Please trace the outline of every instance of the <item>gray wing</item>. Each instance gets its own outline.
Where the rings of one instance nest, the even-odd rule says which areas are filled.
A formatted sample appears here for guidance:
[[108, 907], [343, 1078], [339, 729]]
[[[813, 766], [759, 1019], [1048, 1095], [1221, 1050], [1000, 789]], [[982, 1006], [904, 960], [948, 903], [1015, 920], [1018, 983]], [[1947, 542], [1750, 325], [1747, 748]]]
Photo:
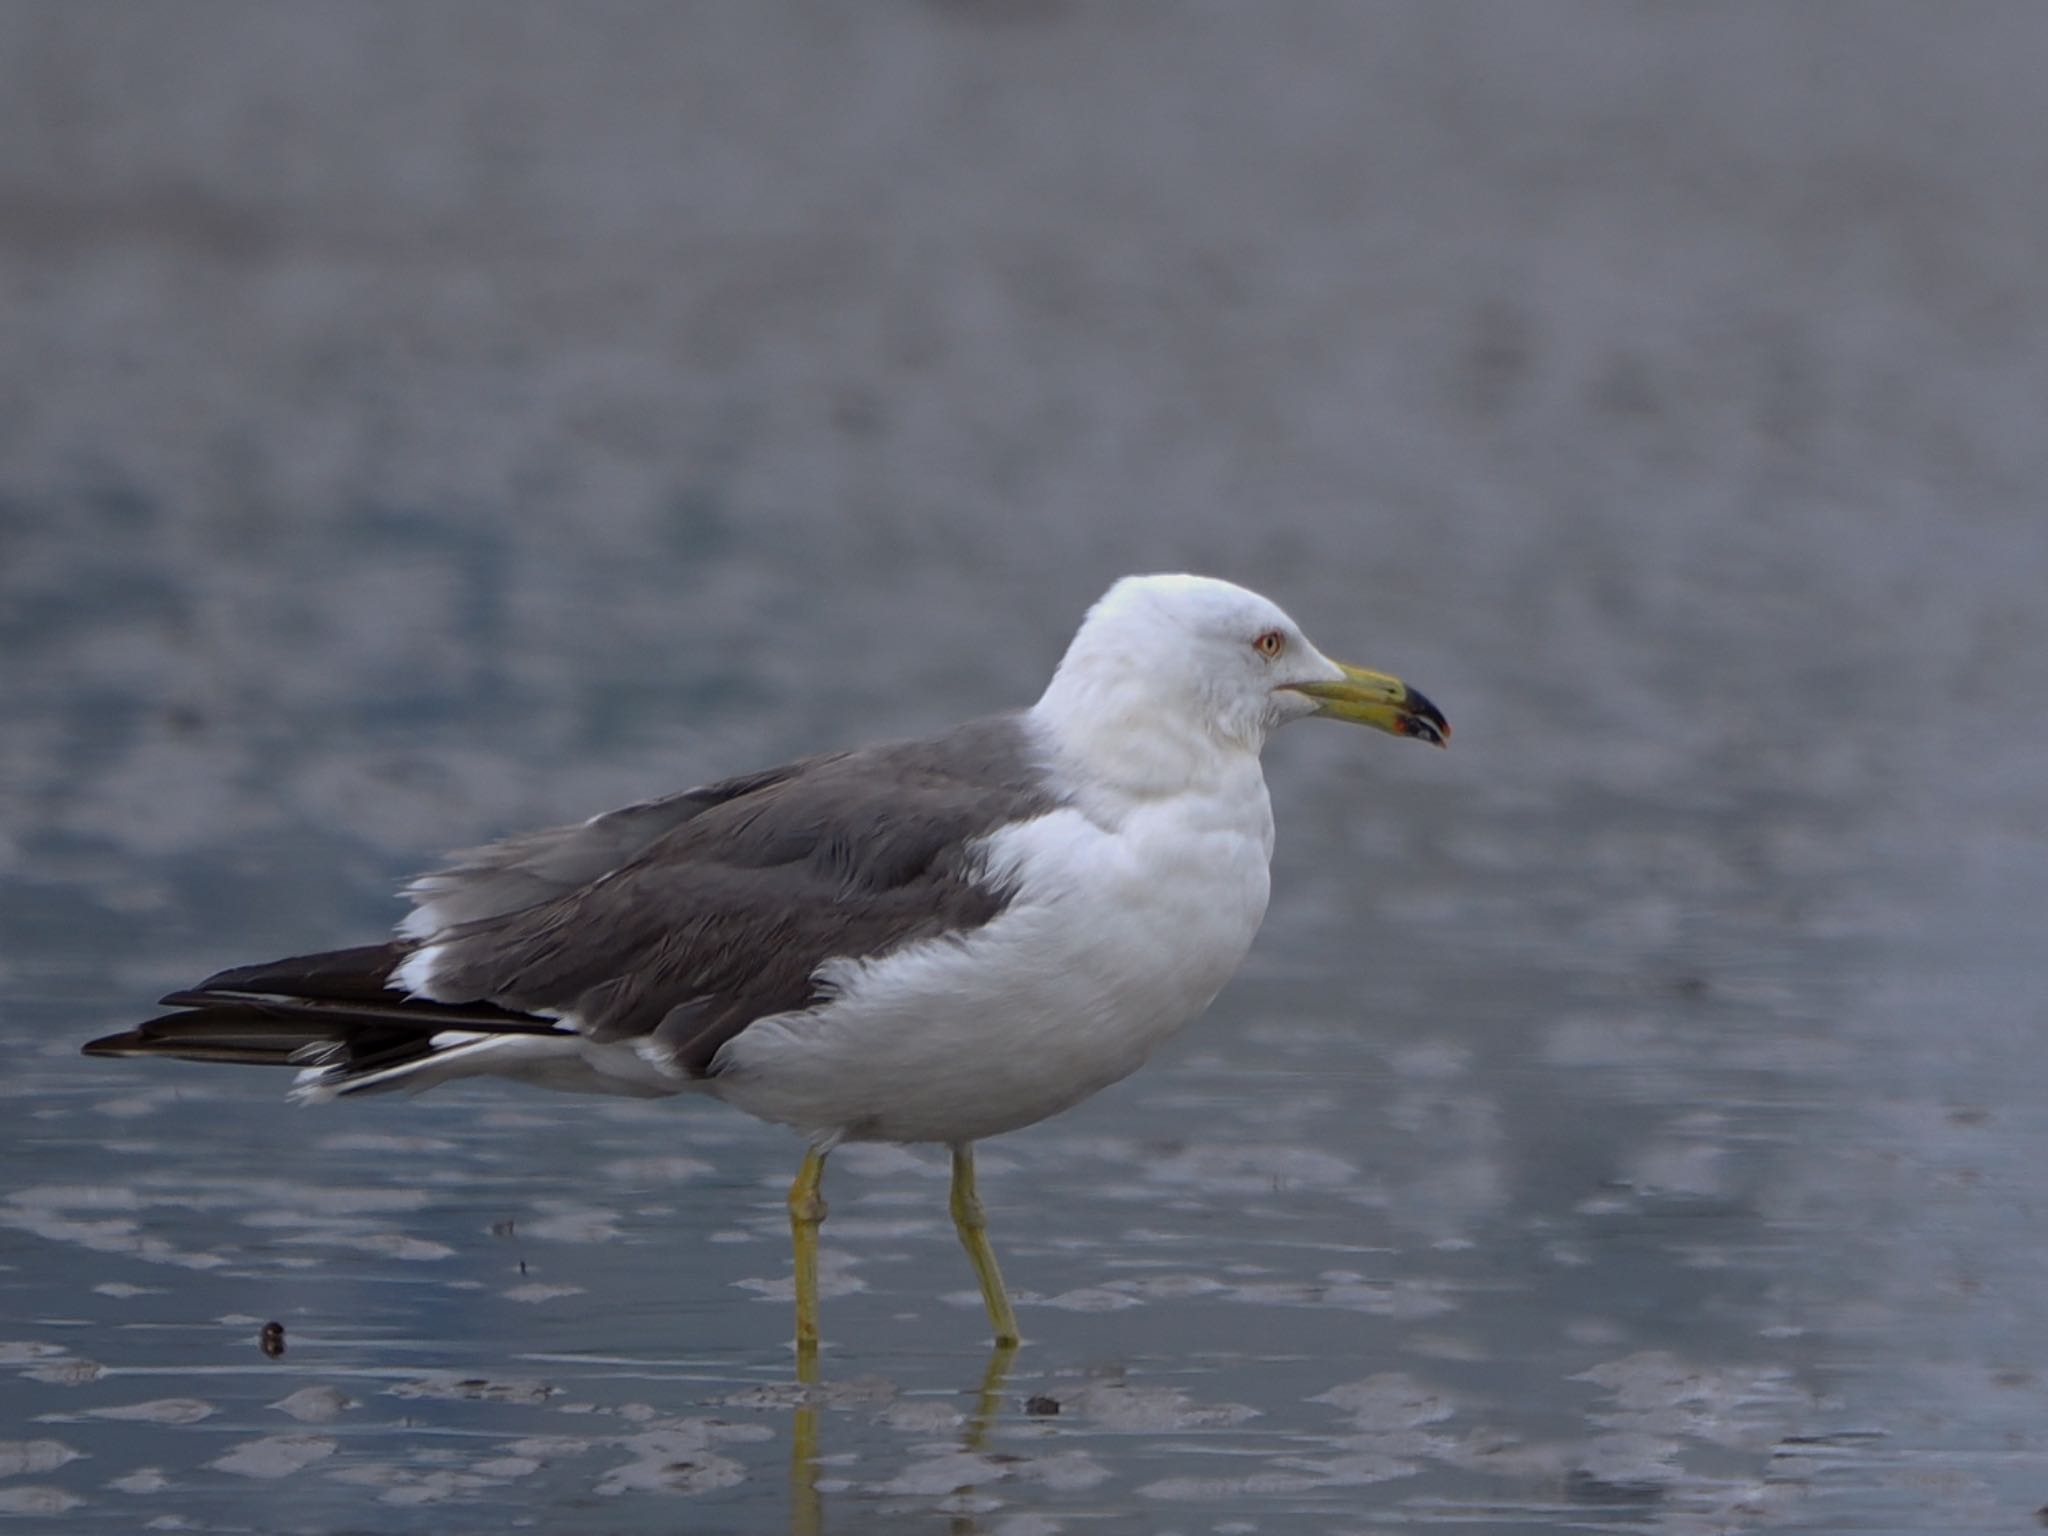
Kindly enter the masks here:
[[515, 836], [451, 855], [451, 865], [413, 878], [402, 891], [417, 907], [398, 927], [401, 937], [425, 939], [444, 929], [508, 914], [566, 894], [626, 865], [679, 826], [713, 808], [815, 770], [847, 754], [831, 754], [729, 779], [607, 812], [580, 823]]
[[[876, 956], [918, 939], [968, 932], [1000, 913], [1012, 894], [987, 880], [974, 853], [977, 840], [1006, 823], [1042, 814], [1056, 806], [1021, 718], [1010, 714], [972, 723], [938, 737], [839, 754], [693, 793], [715, 799], [690, 805], [688, 795], [631, 809], [625, 822], [594, 837], [603, 822], [499, 845], [461, 866], [447, 895], [433, 894], [422, 911], [439, 911], [473, 891], [479, 915], [419, 935], [437, 948], [426, 993], [437, 1004], [487, 1003], [518, 1014], [561, 1017], [595, 1040], [649, 1038], [686, 1073], [704, 1075], [720, 1047], [756, 1018], [807, 1006], [818, 998], [814, 972], [828, 958]], [[609, 863], [608, 847], [633, 849], [623, 863]], [[536, 889], [542, 898], [514, 908], [509, 902]]]

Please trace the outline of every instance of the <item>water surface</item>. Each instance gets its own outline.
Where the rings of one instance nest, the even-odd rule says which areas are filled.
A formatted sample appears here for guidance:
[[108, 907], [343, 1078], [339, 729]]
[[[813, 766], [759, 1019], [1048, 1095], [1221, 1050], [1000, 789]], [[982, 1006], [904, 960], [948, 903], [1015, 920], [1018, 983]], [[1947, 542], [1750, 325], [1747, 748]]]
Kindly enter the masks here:
[[[0, 257], [0, 1505], [29, 1529], [1182, 1532], [1462, 1530], [2013, 1532], [2048, 1501], [2042, 1029], [2048, 562], [2038, 275], [2048, 257], [2031, 9], [1974, 8], [1931, 39], [1908, 8], [1673, 11], [1306, 6], [1268, 13], [924, 4], [861, 14], [617, 10], [603, 26], [450, 7], [401, 23], [368, 10], [0, 11], [0, 130], [38, 150], [10, 174]], [[265, 1073], [81, 1061], [76, 1047], [215, 966], [374, 937], [396, 880], [446, 848], [794, 755], [1030, 699], [1088, 599], [1120, 572], [1209, 569], [1270, 591], [1333, 653], [1408, 675], [1457, 723], [1450, 754], [1306, 726], [1268, 752], [1281, 838], [1267, 932], [1212, 1014], [1130, 1083], [981, 1153], [983, 1188], [1028, 1345], [994, 1361], [933, 1153], [848, 1148], [832, 1162], [822, 1381], [795, 1382], [783, 1194], [800, 1148], [714, 1104], [620, 1105], [489, 1087], [299, 1111]]]

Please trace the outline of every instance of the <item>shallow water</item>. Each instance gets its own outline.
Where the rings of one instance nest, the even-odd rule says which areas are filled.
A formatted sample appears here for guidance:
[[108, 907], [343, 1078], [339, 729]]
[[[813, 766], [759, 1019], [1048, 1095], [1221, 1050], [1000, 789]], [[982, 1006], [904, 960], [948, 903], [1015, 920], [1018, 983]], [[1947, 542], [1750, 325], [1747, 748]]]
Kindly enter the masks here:
[[[2041, 1221], [2048, 645], [2042, 318], [2048, 179], [2038, 175], [2037, 11], [1973, 7], [1929, 38], [1909, 7], [1686, 10], [1296, 6], [1284, 13], [929, 4], [861, 13], [621, 9], [596, 28], [534, 12], [185, 9], [179, 18], [0, 8], [0, 132], [34, 146], [0, 204], [0, 1510], [34, 1529], [1368, 1532], [1390, 1530], [2012, 1532], [2048, 1501], [2048, 1234]], [[787, 1137], [708, 1104], [624, 1105], [483, 1088], [298, 1111], [265, 1073], [81, 1061], [76, 1047], [217, 965], [370, 938], [393, 916], [390, 885], [446, 848], [787, 756], [1029, 699], [1088, 599], [1120, 571], [1182, 565], [1269, 590], [1333, 653], [1409, 676], [1458, 726], [1449, 754], [1305, 727], [1268, 752], [1281, 837], [1266, 933], [1211, 1015], [1130, 1083], [981, 1152], [983, 1190], [1028, 1344], [994, 1360], [933, 1154], [850, 1147], [832, 1161], [822, 1381], [800, 1387], [788, 1346]]]

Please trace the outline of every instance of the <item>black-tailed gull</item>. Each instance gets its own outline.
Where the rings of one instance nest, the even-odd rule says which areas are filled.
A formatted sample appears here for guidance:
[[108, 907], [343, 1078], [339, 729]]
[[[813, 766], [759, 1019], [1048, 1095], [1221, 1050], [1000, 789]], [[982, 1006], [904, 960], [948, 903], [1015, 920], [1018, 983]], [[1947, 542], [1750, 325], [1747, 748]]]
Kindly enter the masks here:
[[638, 1095], [704, 1093], [804, 1133], [810, 1146], [790, 1195], [800, 1352], [817, 1348], [816, 1259], [824, 1158], [844, 1141], [940, 1142], [953, 1153], [951, 1210], [1001, 1345], [1019, 1337], [976, 1197], [972, 1144], [1054, 1115], [1126, 1076], [1209, 1003], [1246, 954], [1267, 904], [1273, 824], [1259, 753], [1275, 728], [1306, 716], [1337, 718], [1442, 745], [1450, 729], [1436, 707], [1396, 678], [1331, 662], [1274, 603], [1230, 583], [1181, 574], [1124, 578], [1090, 610], [1039, 702], [921, 739], [813, 757], [476, 850], [405, 888], [415, 907], [392, 942], [232, 969], [162, 1000], [181, 1010], [85, 1046], [86, 1052], [299, 1066], [296, 1097], [319, 1100], [496, 1074], [559, 1089]]

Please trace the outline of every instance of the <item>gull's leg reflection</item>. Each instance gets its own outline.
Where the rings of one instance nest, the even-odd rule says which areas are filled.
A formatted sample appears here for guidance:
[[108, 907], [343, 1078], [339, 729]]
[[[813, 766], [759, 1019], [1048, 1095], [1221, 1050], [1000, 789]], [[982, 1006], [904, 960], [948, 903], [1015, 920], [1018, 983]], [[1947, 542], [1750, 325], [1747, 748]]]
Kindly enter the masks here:
[[963, 1448], [974, 1453], [982, 1452], [1000, 1411], [1002, 1394], [1019, 1348], [1018, 1343], [999, 1343], [993, 1348], [985, 1370], [974, 1412], [970, 1417], [966, 1434], [963, 1440]]
[[793, 1536], [823, 1536], [823, 1503], [817, 1485], [817, 1460], [819, 1453], [819, 1364], [817, 1350], [798, 1350], [797, 1377], [803, 1393], [793, 1415], [790, 1472], [790, 1529]]
[[[821, 1410], [819, 1362], [815, 1351], [798, 1351], [797, 1378], [803, 1392], [793, 1416], [790, 1467], [790, 1530], [793, 1536], [822, 1536], [824, 1529], [824, 1499], [817, 1485]], [[1001, 1410], [1003, 1396], [1018, 1349], [1017, 1343], [999, 1344], [991, 1351], [962, 1439], [962, 1449], [977, 1455], [984, 1451]], [[977, 1536], [983, 1527], [972, 1513], [955, 1514], [949, 1528], [952, 1536]], [[954, 1491], [971, 1496], [976, 1486], [968, 1483]]]
[[[995, 1344], [987, 1363], [974, 1409], [970, 1414], [962, 1441], [963, 1450], [978, 1455], [984, 1451], [1000, 1411], [1004, 1389], [1019, 1346], [1014, 1340]], [[973, 1514], [964, 1512], [952, 1516], [948, 1536], [978, 1536], [983, 1527]], [[972, 1495], [976, 1485], [968, 1484], [955, 1489], [956, 1495]]]

